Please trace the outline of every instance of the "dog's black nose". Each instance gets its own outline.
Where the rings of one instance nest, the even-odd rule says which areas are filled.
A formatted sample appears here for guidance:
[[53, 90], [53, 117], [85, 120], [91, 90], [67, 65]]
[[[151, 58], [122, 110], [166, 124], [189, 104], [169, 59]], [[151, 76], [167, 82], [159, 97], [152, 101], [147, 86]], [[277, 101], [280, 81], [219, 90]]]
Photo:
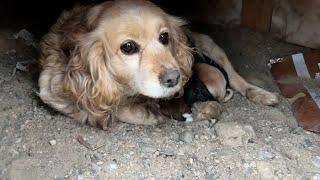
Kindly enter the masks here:
[[163, 86], [168, 87], [170, 88], [175, 86], [179, 83], [180, 75], [179, 71], [178, 70], [170, 69], [166, 69], [168, 70], [164, 70], [160, 75], [159, 78], [160, 82]]

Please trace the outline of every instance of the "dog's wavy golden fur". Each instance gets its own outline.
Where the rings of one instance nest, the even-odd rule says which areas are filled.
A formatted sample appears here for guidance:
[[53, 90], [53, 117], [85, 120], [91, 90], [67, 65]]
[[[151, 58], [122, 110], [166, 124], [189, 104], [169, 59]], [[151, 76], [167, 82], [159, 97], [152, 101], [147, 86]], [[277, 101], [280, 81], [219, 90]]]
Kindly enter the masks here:
[[[40, 63], [42, 68], [39, 80], [40, 98], [46, 103], [55, 109], [82, 122], [87, 122], [94, 126], [100, 126], [104, 129], [108, 127], [110, 120], [116, 118], [125, 122], [137, 124], [155, 124], [164, 119], [157, 112], [157, 106], [156, 99], [163, 98], [169, 98], [182, 90], [185, 83], [191, 75], [192, 71], [193, 60], [185, 32], [181, 27], [186, 23], [182, 20], [168, 14], [150, 2], [142, 0], [117, 0], [90, 6], [76, 6], [71, 10], [62, 13], [56, 24], [53, 25], [49, 33], [44, 36], [41, 42], [41, 52]], [[252, 100], [267, 105], [273, 105], [278, 101], [275, 95], [248, 83], [235, 72], [225, 54], [208, 36], [195, 33], [189, 33], [194, 40], [198, 50], [217, 61], [228, 72], [231, 87]]]

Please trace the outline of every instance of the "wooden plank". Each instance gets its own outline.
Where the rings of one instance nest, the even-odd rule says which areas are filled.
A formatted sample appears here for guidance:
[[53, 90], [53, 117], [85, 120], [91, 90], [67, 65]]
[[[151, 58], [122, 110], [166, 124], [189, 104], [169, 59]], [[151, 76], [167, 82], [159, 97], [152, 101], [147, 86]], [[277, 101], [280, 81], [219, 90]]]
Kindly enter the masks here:
[[251, 28], [258, 31], [263, 32], [268, 32], [270, 29], [272, 15], [273, 7], [273, 0], [243, 0], [242, 9], [242, 23], [241, 21], [242, 26]]

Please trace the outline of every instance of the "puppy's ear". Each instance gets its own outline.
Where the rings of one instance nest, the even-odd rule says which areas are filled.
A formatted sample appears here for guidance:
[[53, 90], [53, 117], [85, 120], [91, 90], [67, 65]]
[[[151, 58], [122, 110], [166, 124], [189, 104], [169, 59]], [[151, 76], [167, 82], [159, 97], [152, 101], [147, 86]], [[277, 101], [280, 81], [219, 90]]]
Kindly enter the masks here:
[[175, 57], [178, 62], [181, 69], [181, 70], [185, 76], [182, 80], [186, 82], [191, 75], [192, 73], [193, 58], [192, 53], [192, 49], [189, 47], [188, 40], [184, 27], [188, 24], [186, 21], [180, 18], [172, 16], [169, 17], [169, 22], [172, 33], [171, 37], [173, 53]]
[[97, 38], [89, 36], [84, 38], [82, 42], [80, 47], [75, 52], [68, 65], [67, 70], [67, 74], [64, 85], [68, 90], [72, 92], [73, 96], [77, 98], [78, 105], [85, 109], [91, 113], [96, 116], [102, 116], [107, 113], [113, 110], [114, 105], [116, 105], [120, 98], [120, 91], [119, 89], [120, 85], [116, 81], [111, 69], [109, 59], [109, 55], [105, 46], [103, 42]]

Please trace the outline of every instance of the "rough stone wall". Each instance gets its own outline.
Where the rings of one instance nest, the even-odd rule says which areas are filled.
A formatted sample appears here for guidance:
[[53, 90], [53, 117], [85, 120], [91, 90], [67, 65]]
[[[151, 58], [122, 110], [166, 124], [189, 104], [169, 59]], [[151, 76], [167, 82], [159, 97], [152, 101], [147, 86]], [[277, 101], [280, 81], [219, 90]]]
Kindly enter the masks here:
[[280, 38], [292, 43], [301, 45], [313, 48], [320, 48], [320, 0], [309, 0], [305, 1], [301, 0], [274, 0], [274, 8], [271, 27], [271, 32]]

